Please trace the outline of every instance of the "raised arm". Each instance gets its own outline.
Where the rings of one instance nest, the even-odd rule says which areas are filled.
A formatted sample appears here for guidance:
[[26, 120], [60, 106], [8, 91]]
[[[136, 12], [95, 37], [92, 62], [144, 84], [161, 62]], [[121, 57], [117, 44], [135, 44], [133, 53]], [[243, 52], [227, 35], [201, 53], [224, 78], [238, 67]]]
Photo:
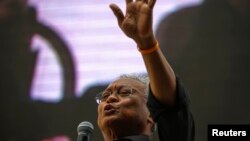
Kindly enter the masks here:
[[141, 53], [148, 73], [150, 81], [150, 86], [153, 93], [157, 100], [166, 105], [173, 105], [175, 100], [176, 82], [175, 74], [172, 69], [168, 62], [162, 53], [159, 47], [154, 35], [152, 26], [153, 20], [153, 10], [156, 0], [126, 0], [126, 11], [124, 15], [122, 11], [116, 4], [111, 4], [110, 7], [112, 10], [118, 21], [118, 24], [120, 28], [127, 36], [135, 41], [137, 45], [138, 49]]

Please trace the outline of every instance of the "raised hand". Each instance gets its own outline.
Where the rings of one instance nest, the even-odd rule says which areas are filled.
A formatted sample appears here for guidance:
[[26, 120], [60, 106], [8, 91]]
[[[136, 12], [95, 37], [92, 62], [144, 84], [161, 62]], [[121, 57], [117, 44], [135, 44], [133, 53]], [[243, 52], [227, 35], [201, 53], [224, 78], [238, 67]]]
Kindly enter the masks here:
[[155, 43], [155, 38], [153, 32], [152, 26], [153, 12], [153, 8], [155, 4], [156, 0], [134, 0], [136, 1], [130, 0], [126, 0], [126, 13], [124, 14], [120, 8], [115, 4], [111, 4], [110, 7], [112, 10], [118, 21], [118, 24], [121, 29], [127, 36], [131, 38], [136, 42], [138, 47], [144, 49], [152, 47]]

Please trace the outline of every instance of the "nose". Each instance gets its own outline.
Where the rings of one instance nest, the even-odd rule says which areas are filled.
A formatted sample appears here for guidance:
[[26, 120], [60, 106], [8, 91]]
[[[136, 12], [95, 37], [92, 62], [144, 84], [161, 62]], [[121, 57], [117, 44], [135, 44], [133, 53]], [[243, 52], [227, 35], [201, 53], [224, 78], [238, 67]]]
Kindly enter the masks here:
[[120, 101], [119, 100], [118, 95], [117, 95], [114, 93], [113, 93], [107, 98], [106, 102], [108, 103], [112, 103]]

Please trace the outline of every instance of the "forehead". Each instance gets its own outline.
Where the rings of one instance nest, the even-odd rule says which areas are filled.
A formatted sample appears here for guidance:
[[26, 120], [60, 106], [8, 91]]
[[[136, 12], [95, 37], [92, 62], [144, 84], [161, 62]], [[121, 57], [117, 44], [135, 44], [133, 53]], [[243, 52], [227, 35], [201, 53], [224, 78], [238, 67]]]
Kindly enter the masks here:
[[108, 88], [119, 87], [124, 86], [128, 86], [135, 89], [144, 89], [146, 86], [141, 82], [140, 81], [129, 78], [122, 78], [118, 79], [112, 82], [108, 87]]

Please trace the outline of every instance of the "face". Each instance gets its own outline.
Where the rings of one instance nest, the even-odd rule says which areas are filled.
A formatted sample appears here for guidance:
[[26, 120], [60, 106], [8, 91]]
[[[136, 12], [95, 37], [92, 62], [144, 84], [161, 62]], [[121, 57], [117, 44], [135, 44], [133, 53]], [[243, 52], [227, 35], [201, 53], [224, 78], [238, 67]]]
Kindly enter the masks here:
[[[140, 82], [139, 81], [127, 78], [123, 78], [115, 81], [108, 86], [106, 90], [111, 92], [113, 93], [109, 96], [108, 96], [106, 100], [101, 102], [98, 107], [98, 125], [102, 131], [103, 130], [109, 128], [129, 129], [131, 131], [139, 131], [144, 129], [148, 122], [149, 114], [149, 112], [146, 105], [146, 99], [145, 95], [146, 87]], [[125, 88], [123, 87], [128, 87], [132, 88], [132, 94], [126, 97], [121, 97], [116, 95], [115, 92], [120, 89]]]

